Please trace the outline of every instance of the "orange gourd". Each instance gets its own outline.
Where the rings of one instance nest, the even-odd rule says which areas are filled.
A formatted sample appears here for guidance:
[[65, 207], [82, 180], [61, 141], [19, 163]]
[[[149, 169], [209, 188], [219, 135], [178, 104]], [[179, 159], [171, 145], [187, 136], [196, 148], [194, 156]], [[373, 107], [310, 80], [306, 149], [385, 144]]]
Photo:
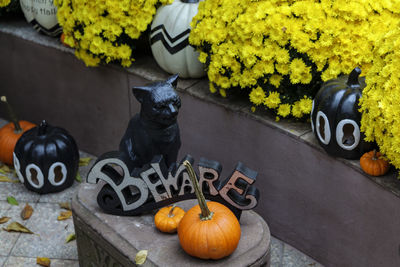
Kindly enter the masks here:
[[230, 209], [223, 205], [217, 202], [206, 202], [197, 181], [196, 175], [190, 163], [186, 160], [184, 164], [188, 171], [189, 176], [195, 189], [196, 194], [199, 204], [188, 210], [178, 226], [178, 235], [181, 246], [189, 255], [203, 259], [221, 259], [233, 253], [239, 243], [241, 232], [239, 221]]
[[360, 165], [364, 172], [370, 175], [375, 176], [380, 176], [386, 174], [389, 169], [390, 165], [387, 160], [383, 159], [383, 158], [381, 153], [376, 151], [377, 150], [373, 150], [364, 154], [363, 155], [360, 159]]
[[8, 109], [12, 122], [5, 125], [0, 129], [0, 161], [6, 164], [11, 165], [13, 164], [13, 156], [14, 148], [18, 140], [24, 132], [36, 126], [36, 125], [27, 121], [18, 121], [10, 105], [9, 105], [5, 96], [1, 96], [1, 101], [7, 104]]
[[185, 214], [185, 211], [181, 208], [174, 205], [175, 206], [170, 206], [162, 208], [157, 212], [154, 218], [155, 225], [157, 229], [158, 229], [162, 232], [169, 233], [175, 233], [181, 220]]

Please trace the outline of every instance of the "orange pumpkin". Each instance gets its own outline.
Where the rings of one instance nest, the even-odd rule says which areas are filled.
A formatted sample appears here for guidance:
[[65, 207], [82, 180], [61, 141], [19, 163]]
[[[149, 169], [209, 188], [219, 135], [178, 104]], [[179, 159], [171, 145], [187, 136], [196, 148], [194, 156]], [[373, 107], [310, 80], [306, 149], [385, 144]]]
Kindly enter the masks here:
[[12, 122], [5, 125], [0, 129], [0, 161], [6, 164], [11, 165], [13, 164], [13, 154], [14, 148], [18, 140], [24, 132], [36, 126], [36, 125], [27, 121], [18, 121], [10, 105], [9, 105], [5, 96], [1, 96], [1, 101], [7, 104], [10, 115]]
[[390, 165], [387, 161], [383, 158], [381, 153], [376, 151], [377, 150], [373, 150], [364, 154], [363, 155], [360, 159], [360, 165], [364, 172], [370, 175], [375, 176], [380, 176], [385, 174], [388, 172]]
[[157, 229], [158, 229], [162, 232], [169, 233], [175, 233], [179, 224], [181, 220], [185, 214], [185, 211], [181, 208], [174, 205], [175, 206], [170, 206], [162, 208], [157, 212], [154, 218], [155, 225]]
[[239, 221], [229, 208], [217, 202], [206, 202], [197, 181], [196, 175], [190, 163], [186, 160], [184, 164], [186, 167], [191, 180], [194, 187], [199, 204], [189, 210], [182, 219], [178, 227], [178, 235], [181, 246], [189, 255], [203, 259], [221, 259], [233, 253], [239, 243], [241, 232]]

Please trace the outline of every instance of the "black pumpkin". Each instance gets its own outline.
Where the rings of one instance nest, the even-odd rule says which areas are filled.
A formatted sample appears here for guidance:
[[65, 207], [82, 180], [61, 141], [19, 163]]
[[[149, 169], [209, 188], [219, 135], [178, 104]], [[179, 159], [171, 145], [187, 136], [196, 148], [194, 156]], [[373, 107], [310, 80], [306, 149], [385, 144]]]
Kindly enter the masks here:
[[361, 73], [361, 69], [357, 67], [348, 75], [341, 76], [337, 79], [330, 80], [324, 83], [313, 101], [311, 116], [312, 129], [319, 143], [325, 150], [329, 154], [337, 157], [341, 157], [349, 159], [356, 159], [360, 158], [362, 154], [371, 148], [372, 144], [364, 141], [364, 137], [360, 130], [361, 113], [357, 110], [359, 109], [358, 103], [362, 93], [362, 89], [366, 86], [365, 81], [365, 77], [359, 77]]
[[40, 193], [48, 193], [61, 191], [71, 186], [75, 179], [78, 170], [79, 160], [79, 152], [75, 140], [65, 129], [48, 125], [44, 120], [40, 125], [24, 133], [18, 141], [14, 150], [14, 166], [17, 174], [21, 182], [30, 190]]

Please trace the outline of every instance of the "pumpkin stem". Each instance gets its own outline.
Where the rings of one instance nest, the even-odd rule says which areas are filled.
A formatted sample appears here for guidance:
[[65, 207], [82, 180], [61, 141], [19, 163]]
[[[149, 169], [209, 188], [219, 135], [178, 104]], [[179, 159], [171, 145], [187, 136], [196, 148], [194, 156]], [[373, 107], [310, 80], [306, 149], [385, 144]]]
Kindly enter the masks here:
[[372, 160], [377, 160], [378, 159], [376, 154], [377, 154], [376, 148], [375, 150], [374, 148], [373, 153]]
[[46, 133], [47, 127], [48, 125], [46, 121], [44, 119], [39, 126], [38, 133], [39, 137], [41, 135], [45, 135]]
[[200, 219], [203, 220], [208, 220], [212, 219], [213, 213], [212, 211], [211, 213], [206, 203], [206, 201], [198, 182], [195, 171], [194, 171], [192, 166], [188, 160], [185, 160], [183, 163], [187, 170], [190, 179], [194, 188], [197, 199], [201, 210]]
[[352, 88], [360, 88], [359, 77], [362, 71], [361, 70], [359, 67], [355, 67], [351, 73], [350, 73], [348, 78], [347, 85]]
[[171, 218], [175, 216], [173, 213], [173, 212], [176, 207], [176, 205], [174, 204], [168, 214], [168, 218], [169, 216]]
[[7, 106], [8, 111], [10, 118], [14, 125], [15, 130], [14, 130], [17, 134], [22, 132], [22, 129], [19, 123], [19, 121], [13, 109], [9, 103], [8, 102], [6, 96], [1, 96], [1, 101], [5, 103]]

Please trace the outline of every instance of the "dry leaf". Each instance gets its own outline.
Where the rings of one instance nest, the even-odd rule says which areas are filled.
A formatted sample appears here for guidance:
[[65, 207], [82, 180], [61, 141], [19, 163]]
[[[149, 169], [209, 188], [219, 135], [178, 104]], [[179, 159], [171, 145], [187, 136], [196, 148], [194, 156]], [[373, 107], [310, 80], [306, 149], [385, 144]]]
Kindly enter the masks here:
[[12, 218], [8, 217], [1, 217], [0, 220], [0, 224], [2, 224], [7, 222]]
[[45, 257], [37, 257], [37, 259], [36, 263], [39, 265], [47, 267], [50, 267], [51, 260], [49, 258]]
[[87, 157], [83, 157], [85, 158], [80, 158], [79, 161], [79, 166], [87, 166], [90, 162], [92, 159], [93, 158]]
[[57, 219], [60, 221], [63, 220], [69, 219], [72, 215], [72, 211], [68, 210], [69, 211], [65, 211], [61, 212]]
[[82, 182], [82, 178], [79, 172], [77, 172], [77, 174], [75, 178], [77, 182], [78, 181], [80, 184]]
[[59, 203], [60, 208], [66, 209], [67, 210], [71, 210], [71, 207], [69, 202], [61, 202], [63, 203]]
[[10, 178], [9, 177], [0, 175], [0, 182], [8, 182], [15, 183], [19, 183], [19, 180], [15, 180]]
[[6, 176], [4, 176], [0, 175], [0, 182], [13, 182], [13, 180]]
[[7, 227], [2, 229], [8, 232], [18, 232], [32, 234], [35, 234], [23, 225], [17, 222], [11, 222]]
[[68, 235], [66, 239], [66, 243], [68, 243], [76, 239], [76, 237], [75, 233], [72, 233]]
[[7, 197], [7, 201], [9, 204], [18, 206], [19, 204], [17, 200], [12, 196], [8, 196], [10, 197]]
[[28, 204], [26, 204], [26, 205], [22, 211], [21, 212], [21, 218], [24, 220], [26, 220], [30, 218], [33, 212], [33, 208]]
[[11, 173], [12, 172], [10, 168], [6, 165], [4, 165], [0, 167], [0, 173], [7, 174]]
[[146, 261], [148, 253], [148, 250], [141, 250], [136, 254], [135, 258], [135, 262], [137, 265], [141, 265], [142, 264]]

